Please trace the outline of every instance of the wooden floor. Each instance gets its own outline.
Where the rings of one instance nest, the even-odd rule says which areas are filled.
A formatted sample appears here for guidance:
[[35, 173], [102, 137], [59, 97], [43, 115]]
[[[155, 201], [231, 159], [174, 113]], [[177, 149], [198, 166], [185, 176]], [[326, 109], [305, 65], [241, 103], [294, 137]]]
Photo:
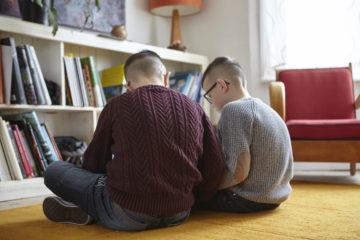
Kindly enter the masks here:
[[[350, 176], [349, 171], [295, 171], [293, 180], [301, 181], [320, 182], [332, 183], [349, 184], [353, 184], [360, 185], [360, 173], [358, 170], [356, 175]], [[6, 201], [0, 202], [0, 210], [21, 207], [30, 205], [41, 204], [45, 197], [50, 195], [46, 195], [32, 198], [18, 199], [19, 200]]]

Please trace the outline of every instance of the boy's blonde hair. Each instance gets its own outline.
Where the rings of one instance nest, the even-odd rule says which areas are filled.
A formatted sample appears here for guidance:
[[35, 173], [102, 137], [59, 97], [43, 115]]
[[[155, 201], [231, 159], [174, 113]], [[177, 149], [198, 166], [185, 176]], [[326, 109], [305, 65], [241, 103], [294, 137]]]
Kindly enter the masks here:
[[166, 70], [163, 62], [160, 56], [154, 52], [149, 50], [143, 50], [129, 57], [126, 61], [124, 67], [124, 72], [125, 78], [127, 82], [131, 80], [137, 81], [138, 78], [143, 77], [149, 78], [154, 77], [161, 77], [161, 74], [165, 74]]
[[239, 64], [234, 60], [228, 57], [217, 57], [211, 62], [205, 71], [203, 75], [202, 82], [202, 87], [206, 77], [207, 77], [209, 82], [214, 83], [219, 77], [224, 78], [228, 81], [229, 81], [236, 86], [240, 86], [240, 85], [244, 88], [246, 88], [246, 79], [245, 74], [243, 70]]

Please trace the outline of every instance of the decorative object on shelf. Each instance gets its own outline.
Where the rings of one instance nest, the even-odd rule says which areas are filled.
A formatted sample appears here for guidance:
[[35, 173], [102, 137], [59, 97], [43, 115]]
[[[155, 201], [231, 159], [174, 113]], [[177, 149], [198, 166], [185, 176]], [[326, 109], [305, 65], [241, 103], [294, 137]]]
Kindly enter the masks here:
[[194, 14], [200, 11], [202, 3], [202, 0], [150, 0], [150, 10], [153, 14], [163, 16], [168, 16], [166, 17], [172, 16], [172, 27], [170, 45], [168, 48], [173, 49], [184, 51], [186, 50], [186, 46], [183, 45], [181, 33], [180, 22], [179, 16], [183, 16], [190, 15]]
[[[50, 18], [54, 18], [54, 13], [56, 16], [56, 12], [52, 7], [52, 1], [50, 0], [28, 1], [30, 0], [18, 0], [19, 9], [23, 20], [28, 21], [44, 24], [45, 25], [49, 25], [49, 20]], [[52, 16], [48, 15], [51, 14]]]
[[122, 39], [127, 39], [127, 32], [125, 26], [125, 25], [121, 24], [123, 25], [114, 25], [111, 32], [111, 35], [118, 37]]
[[64, 161], [72, 163], [80, 167], [82, 166], [83, 160], [83, 155], [86, 149], [87, 149], [87, 145], [85, 141], [78, 140], [78, 139], [72, 136], [62, 136], [60, 137], [56, 137], [54, 138], [62, 157]]
[[45, 79], [46, 86], [48, 90], [51, 100], [52, 104], [55, 105], [60, 105], [60, 86], [54, 82], [49, 80]]

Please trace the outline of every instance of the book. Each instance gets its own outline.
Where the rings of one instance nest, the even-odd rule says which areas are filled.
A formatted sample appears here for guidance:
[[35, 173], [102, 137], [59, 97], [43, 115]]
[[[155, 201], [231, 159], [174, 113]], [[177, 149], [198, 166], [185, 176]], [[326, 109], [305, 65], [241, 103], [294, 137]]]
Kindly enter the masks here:
[[31, 125], [35, 133], [38, 138], [41, 148], [42, 149], [48, 164], [49, 164], [54, 161], [57, 161], [56, 156], [51, 153], [53, 152], [49, 149], [52, 147], [48, 144], [46, 140], [43, 132], [41, 129], [40, 123], [36, 114], [34, 110], [30, 112], [25, 112], [16, 114], [8, 115], [3, 116], [3, 119], [5, 119], [9, 121], [16, 120], [26, 119]]
[[42, 124], [44, 123], [40, 124], [41, 128], [41, 132], [42, 131], [45, 138], [45, 140], [50, 147], [51, 148], [49, 148], [53, 156], [55, 156], [55, 161], [59, 161], [60, 160], [58, 156], [54, 146], [51, 140], [46, 128], [44, 124]]
[[84, 78], [81, 65], [80, 59], [79, 57], [75, 57], [74, 59], [76, 71], [77, 77], [78, 83], [79, 81], [80, 90], [82, 98], [83, 106], [87, 107], [89, 104], [88, 100], [86, 87]]
[[6, 159], [5, 153], [3, 147], [3, 145], [0, 138], [0, 181], [6, 181], [11, 180], [11, 177], [8, 165]]
[[24, 144], [21, 137], [20, 132], [17, 125], [16, 124], [12, 124], [11, 127], [15, 140], [18, 149], [20, 153], [20, 157], [25, 170], [26, 176], [27, 178], [31, 178], [35, 176], [31, 167], [29, 158], [24, 146]]
[[23, 178], [15, 153], [13, 145], [12, 145], [8, 130], [5, 121], [0, 116], [0, 134], [1, 142], [3, 143], [5, 152], [6, 159], [9, 167], [10, 173], [12, 177], [13, 180], [22, 180]]
[[202, 79], [203, 75], [204, 74], [200, 73], [199, 74], [197, 85], [197, 88], [193, 99], [197, 102], [200, 103], [200, 100], [202, 96], [202, 88], [201, 83], [202, 85]]
[[0, 104], [3, 104], [4, 102], [3, 86], [3, 74], [2, 67], [3, 69], [2, 64], [2, 48], [0, 45]]
[[184, 95], [189, 96], [191, 89], [193, 86], [193, 85], [197, 78], [196, 75], [196, 73], [191, 73], [191, 77], [190, 75], [188, 80], [187, 78], [187, 81], [182, 92]]
[[[26, 104], [25, 94], [22, 82], [21, 74], [18, 59], [15, 43], [14, 39], [12, 37], [8, 37], [0, 40], [1, 45], [10, 46], [11, 48], [12, 57], [11, 80], [11, 94], [10, 101], [11, 103], [22, 104]], [[9, 59], [3, 59], [4, 62], [4, 60], [9, 61]]]
[[32, 129], [31, 124], [26, 121], [25, 119], [22, 119], [18, 121], [11, 121], [12, 124], [17, 124], [21, 133], [22, 132], [25, 134], [23, 134], [29, 147], [29, 151], [28, 151], [33, 159], [36, 167], [36, 171], [40, 177], [41, 176], [42, 176], [46, 167], [45, 163], [46, 161], [45, 157], [41, 151], [41, 149], [38, 143], [37, 143], [35, 135]]
[[37, 105], [38, 103], [37, 97], [30, 70], [26, 55], [25, 48], [19, 46], [17, 47], [16, 47], [18, 58], [21, 75], [23, 85], [25, 93], [25, 96], [28, 104], [32, 104]]
[[95, 99], [96, 107], [103, 107], [105, 103], [103, 100], [105, 97], [99, 80], [97, 71], [95, 65], [93, 56], [88, 56], [90, 57], [85, 57], [80, 59], [82, 66], [83, 67], [87, 65], [88, 65], [90, 73], [93, 90]]
[[96, 106], [96, 104], [93, 89], [92, 85], [90, 72], [89, 65], [84, 65], [86, 66], [82, 66], [83, 74], [85, 82], [86, 90], [87, 90], [87, 94], [88, 98], [89, 106]]
[[66, 101], [66, 105], [71, 106], [73, 105], [71, 97], [71, 95], [68, 83], [67, 76], [66, 78], [65, 85]]
[[201, 85], [202, 73], [198, 72], [196, 72], [194, 76], [194, 81], [193, 81], [189, 91], [188, 97], [189, 97], [193, 100], [197, 102], [198, 95], [200, 94], [201, 89]]
[[43, 125], [46, 131], [49, 136], [53, 146], [56, 152], [59, 159], [59, 160], [63, 161], [63, 159], [60, 151], [57, 145], [51, 130], [48, 127], [46, 123], [42, 123], [41, 125]]
[[16, 159], [18, 163], [21, 173], [24, 179], [25, 177], [26, 179], [26, 175], [25, 170], [23, 164], [21, 160], [20, 153], [17, 146], [13, 132], [13, 129], [12, 131], [11, 127], [8, 122], [5, 121], [5, 124], [6, 126], [10, 137], [11, 143], [13, 147], [16, 157]]
[[101, 82], [102, 82], [103, 90], [107, 101], [108, 101], [112, 98], [121, 95], [124, 91], [125, 87], [124, 89], [123, 85], [125, 81], [124, 72], [124, 64], [117, 66], [103, 70]]
[[31, 137], [31, 141], [34, 146], [34, 149], [36, 149], [36, 153], [40, 166], [43, 172], [44, 171], [47, 167], [48, 166], [46, 158], [40, 144], [39, 140], [32, 127], [30, 123], [28, 122], [26, 122], [26, 125]]
[[71, 98], [72, 105], [75, 106], [79, 107], [83, 106], [83, 104], [79, 85], [79, 81], [77, 79], [75, 65], [73, 58], [73, 57], [68, 56], [64, 56], [64, 61], [66, 73], [66, 77], [70, 94]]
[[11, 96], [12, 78], [13, 60], [12, 62], [13, 56], [13, 51], [11, 47], [10, 46], [0, 45], [2, 54], [2, 58], [3, 80], [3, 103], [8, 104], [12, 103], [11, 102]]
[[46, 85], [45, 79], [42, 72], [37, 56], [35, 51], [34, 47], [30, 45], [30, 50], [32, 59], [33, 59], [37, 74], [38, 74], [39, 79], [42, 91], [43, 91], [45, 99], [47, 105], [51, 105], [52, 103], [49, 93], [49, 92]]
[[26, 138], [25, 134], [23, 130], [20, 130], [20, 134], [19, 136], [21, 141], [22, 141], [25, 152], [27, 154], [30, 165], [31, 168], [34, 176], [37, 177], [41, 176], [41, 172], [31, 152], [30, 145]]
[[187, 71], [189, 72], [178, 72], [176, 73], [172, 76], [170, 76], [169, 81], [169, 87], [174, 90], [180, 92], [184, 93], [186, 91], [189, 84], [191, 80], [192, 75], [192, 71]]
[[38, 104], [42, 105], [46, 104], [44, 95], [43, 90], [41, 86], [40, 80], [37, 72], [31, 50], [29, 44], [25, 44], [24, 47], [26, 53], [26, 57], [31, 76], [34, 86], [37, 98]]

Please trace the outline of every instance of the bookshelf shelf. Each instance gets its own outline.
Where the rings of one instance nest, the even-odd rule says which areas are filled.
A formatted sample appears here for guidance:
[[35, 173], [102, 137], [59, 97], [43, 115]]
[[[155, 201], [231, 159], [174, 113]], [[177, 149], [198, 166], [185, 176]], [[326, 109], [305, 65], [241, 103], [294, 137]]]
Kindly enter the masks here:
[[[63, 57], [68, 53], [72, 53], [74, 57], [82, 57], [93, 56], [95, 61], [96, 69], [101, 75], [103, 69], [123, 64], [128, 56], [141, 50], [148, 49], [156, 52], [163, 58], [168, 71], [172, 72], [193, 70], [204, 71], [209, 61], [206, 56], [184, 52], [128, 41], [122, 41], [105, 36], [101, 36], [97, 33], [88, 31], [82, 31], [75, 29], [60, 27], [55, 37], [51, 34], [52, 28], [44, 25], [23, 21], [17, 18], [0, 16], [0, 38], [14, 37], [16, 45], [20, 45], [29, 44], [34, 46], [44, 77], [58, 84], [60, 91], [60, 105], [48, 105], [0, 104], [0, 116], [8, 114], [32, 111], [36, 112], [40, 122], [45, 122], [54, 136], [72, 136], [90, 143], [97, 121], [102, 109], [97, 107], [75, 107], [66, 105], [65, 76], [65, 70], [63, 61]], [[15, 199], [45, 195], [50, 193], [43, 184], [43, 178], [35, 178], [18, 181], [8, 181], [0, 182], [0, 201], [5, 201]], [[205, 105], [205, 110], [209, 115], [208, 105]]]
[[67, 112], [84, 112], [101, 111], [102, 109], [103, 108], [95, 107], [76, 107], [70, 106], [50, 105], [33, 105], [25, 104], [27, 105], [17, 104], [0, 104], [0, 111], [4, 111], [8, 110], [13, 111], [18, 110], [22, 110], [26, 111], [26, 110], [30, 111], [32, 110], [46, 112], [56, 112], [60, 111]]
[[51, 191], [47, 189], [45, 185], [44, 184], [44, 179], [42, 178], [32, 178], [30, 179], [29, 179], [9, 181], [0, 182], [0, 202], [3, 201], [7, 201], [15, 199], [27, 198], [32, 197], [51, 194]]

